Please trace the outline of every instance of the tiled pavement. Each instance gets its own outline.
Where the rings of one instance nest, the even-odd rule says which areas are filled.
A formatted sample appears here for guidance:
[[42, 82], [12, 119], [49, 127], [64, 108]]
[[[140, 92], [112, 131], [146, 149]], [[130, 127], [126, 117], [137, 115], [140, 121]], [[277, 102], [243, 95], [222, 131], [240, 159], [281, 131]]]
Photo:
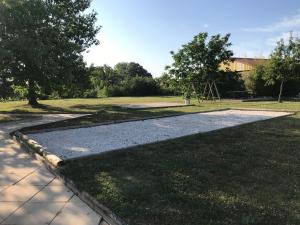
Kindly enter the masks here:
[[47, 122], [61, 120], [69, 115], [62, 115], [60, 116], [43, 116], [43, 120], [0, 124], [0, 225], [80, 225], [106, 225], [107, 223], [103, 220], [101, 215], [98, 214], [82, 201], [57, 178], [47, 170], [41, 162], [33, 159], [18, 146], [8, 135], [9, 132], [21, 127]]

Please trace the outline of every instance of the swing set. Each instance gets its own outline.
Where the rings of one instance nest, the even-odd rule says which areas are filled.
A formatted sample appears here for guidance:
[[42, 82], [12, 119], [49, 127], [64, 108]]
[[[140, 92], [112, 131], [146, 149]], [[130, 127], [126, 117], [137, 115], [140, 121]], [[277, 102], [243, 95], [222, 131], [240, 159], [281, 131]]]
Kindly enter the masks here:
[[203, 103], [204, 100], [206, 100], [216, 101], [217, 98], [220, 102], [221, 100], [221, 98], [218, 90], [217, 85], [215, 81], [206, 81], [206, 82], [199, 85], [199, 92], [197, 92], [195, 83], [192, 83], [193, 90], [195, 95], [196, 95], [198, 101], [200, 104], [200, 99]]

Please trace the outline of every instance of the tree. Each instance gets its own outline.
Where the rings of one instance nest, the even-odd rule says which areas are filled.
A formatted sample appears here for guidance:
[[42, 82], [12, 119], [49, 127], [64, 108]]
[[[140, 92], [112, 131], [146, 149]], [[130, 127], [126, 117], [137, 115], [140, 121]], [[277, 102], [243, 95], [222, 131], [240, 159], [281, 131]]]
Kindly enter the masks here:
[[200, 86], [205, 82], [214, 82], [217, 78], [219, 74], [219, 66], [222, 62], [226, 64], [228, 63], [233, 54], [231, 50], [227, 49], [232, 45], [229, 41], [230, 34], [227, 34], [223, 37], [219, 34], [213, 36], [207, 41], [208, 35], [207, 33], [200, 33], [194, 37], [192, 41], [182, 46], [182, 47], [177, 53], [171, 52], [174, 61], [172, 65], [166, 68], [170, 74], [176, 77], [181, 85], [183, 91], [186, 98], [190, 97], [193, 90], [197, 96], [200, 96], [202, 91]]
[[[96, 91], [104, 90], [104, 92], [107, 92], [109, 87], [118, 83], [119, 81], [119, 79], [116, 74], [114, 70], [114, 69], [107, 65], [103, 65], [105, 66], [97, 67], [93, 68], [90, 75], [90, 79], [93, 86]], [[107, 95], [109, 93], [104, 93], [104, 95]]]
[[246, 90], [250, 92], [255, 96], [275, 96], [278, 94], [277, 91], [278, 82], [277, 82], [272, 85], [266, 85], [266, 81], [264, 80], [267, 72], [268, 64], [267, 62], [266, 64], [262, 65], [257, 65], [254, 69], [249, 72], [243, 74], [243, 78]]
[[176, 79], [169, 74], [167, 73], [163, 73], [157, 80], [160, 86], [162, 93], [162, 94], [175, 95], [180, 95], [179, 89], [179, 85]]
[[124, 87], [124, 94], [128, 96], [148, 96], [155, 95], [159, 94], [159, 84], [151, 77], [143, 77], [137, 76], [132, 78], [131, 78], [123, 81], [121, 86]]
[[122, 62], [124, 63], [119, 63], [115, 65], [114, 69], [116, 73], [120, 76], [124, 78], [132, 78], [137, 76], [140, 77], [152, 77], [151, 73], [150, 73], [139, 64], [134, 62], [129, 62], [131, 63]]
[[286, 44], [282, 38], [278, 43], [276, 47], [272, 53], [270, 60], [267, 66], [267, 72], [265, 73], [264, 80], [266, 81], [266, 85], [273, 85], [277, 82], [281, 82], [280, 83], [278, 98], [278, 102], [282, 102], [282, 95], [285, 83], [288, 81], [299, 79], [300, 75], [300, 40], [297, 38], [293, 38], [291, 34], [290, 40]]
[[47, 88], [64, 83], [73, 72], [78, 70], [78, 61], [82, 60], [82, 53], [93, 44], [99, 44], [95, 37], [100, 28], [95, 26], [96, 16], [96, 12], [84, 13], [90, 7], [90, 0], [67, 0], [63, 1], [57, 0], [0, 0], [0, 33], [1, 47], [0, 58], [9, 56], [9, 63], [1, 64], [0, 73], [6, 70], [6, 75], [16, 85], [25, 86], [28, 90], [28, 103], [36, 106], [38, 97], [37, 92]]
[[66, 98], [76, 98], [83, 97], [85, 92], [92, 87], [92, 86], [89, 75], [90, 75], [90, 68], [86, 66], [86, 63], [84, 62], [82, 57], [79, 57], [78, 60], [74, 61], [74, 66], [69, 68], [68, 72], [66, 67], [63, 71], [70, 74], [68, 76], [64, 76], [64, 80], [60, 80], [60, 82], [58, 82], [52, 83], [50, 87], [45, 86], [43, 91], [45, 95], [51, 96], [56, 94], [59, 95], [55, 97]]
[[4, 51], [2, 47], [2, 43], [0, 40], [0, 99], [6, 99], [11, 95], [12, 91], [12, 85], [9, 79], [10, 70], [8, 69], [11, 61], [11, 58], [9, 52]]

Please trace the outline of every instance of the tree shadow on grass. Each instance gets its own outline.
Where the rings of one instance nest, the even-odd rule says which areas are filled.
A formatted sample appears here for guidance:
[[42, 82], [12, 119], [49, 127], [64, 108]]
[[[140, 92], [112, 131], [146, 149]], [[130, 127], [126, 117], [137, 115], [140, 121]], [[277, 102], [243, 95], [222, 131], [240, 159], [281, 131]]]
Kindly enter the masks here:
[[[51, 105], [41, 104], [39, 102], [39, 104], [33, 106], [27, 105], [20, 106], [23, 108], [21, 109], [15, 109], [9, 112], [5, 111], [0, 112], [6, 114], [6, 113], [17, 114], [38, 114], [55, 113], [75, 113], [71, 110], [69, 110], [65, 108], [52, 106]], [[29, 109], [38, 109], [38, 111], [32, 111]], [[41, 110], [43, 111], [40, 111]]]
[[[24, 113], [28, 114], [29, 113], [33, 114], [36, 113], [42, 114], [51, 113], [71, 113], [75, 114], [90, 113], [94, 113], [100, 110], [102, 110], [110, 107], [106, 105], [88, 105], [81, 104], [68, 107], [69, 108], [62, 107], [39, 103], [39, 104], [33, 106], [25, 105], [19, 106], [23, 108], [21, 109], [15, 109], [9, 112], [10, 113], [14, 114], [18, 114]], [[39, 111], [33, 111], [29, 109], [36, 109]], [[0, 110], [0, 113], [8, 113], [8, 112], [5, 111], [1, 112]]]
[[194, 224], [247, 224], [270, 225], [291, 224], [295, 225], [300, 223], [299, 213], [300, 189], [300, 154], [299, 150], [300, 142], [300, 114], [293, 116], [254, 123], [226, 129], [136, 147], [122, 151], [112, 152], [103, 155], [72, 161], [62, 167], [62, 172], [74, 181], [80, 189], [88, 192], [123, 218], [130, 224], [146, 224], [150, 225], [159, 224], [165, 225]]
[[40, 104], [33, 106], [31, 107], [34, 108], [41, 109], [48, 113], [69, 113], [72, 111], [61, 107], [54, 106], [43, 104], [38, 103]]

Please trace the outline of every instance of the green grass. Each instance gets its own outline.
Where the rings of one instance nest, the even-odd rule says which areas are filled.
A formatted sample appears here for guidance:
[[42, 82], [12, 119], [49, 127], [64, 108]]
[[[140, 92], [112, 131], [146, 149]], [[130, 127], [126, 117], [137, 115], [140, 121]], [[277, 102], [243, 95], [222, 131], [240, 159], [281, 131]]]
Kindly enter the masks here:
[[217, 101], [216, 102], [206, 101], [199, 103], [195, 100], [191, 101], [197, 106], [189, 107], [165, 108], [141, 110], [127, 109], [116, 106], [122, 104], [142, 104], [148, 102], [173, 102], [182, 103], [183, 101], [181, 97], [115, 97], [113, 98], [87, 99], [74, 99], [48, 100], [40, 101], [40, 105], [33, 108], [27, 105], [27, 103], [23, 101], [17, 101], [0, 103], [0, 112], [7, 113], [88, 113], [93, 114], [82, 118], [78, 118], [35, 127], [23, 131], [28, 131], [34, 129], [43, 129], [69, 126], [86, 125], [97, 123], [113, 121], [118, 121], [126, 119], [137, 119], [156, 116], [163, 116], [193, 112], [198, 112], [210, 110], [214, 110], [228, 108], [240, 108], [263, 109], [281, 110], [290, 111], [300, 111], [300, 102], [292, 101], [288, 101], [281, 103], [274, 101], [250, 102], [243, 102], [235, 100], [222, 100], [221, 102]]
[[[284, 224], [295, 225], [300, 223], [300, 112], [297, 115], [249, 124], [202, 134], [136, 147], [123, 151], [115, 152], [70, 162], [61, 168], [62, 173], [73, 180], [80, 189], [88, 192], [100, 202], [107, 206], [132, 225], [181, 225], [208, 224], [229, 225], [280, 225]], [[291, 109], [300, 108], [293, 103], [285, 103]], [[263, 107], [271, 106], [271, 103], [262, 103]]]
[[[0, 103], [0, 112], [5, 113], [96, 113], [106, 108], [114, 105], [125, 104], [140, 104], [148, 102], [172, 102], [183, 103], [183, 99], [180, 97], [115, 97], [113, 98], [85, 99], [72, 99], [50, 100], [43, 100], [39, 101], [40, 105], [33, 108], [28, 105], [26, 101], [18, 101], [4, 102]], [[215, 101], [217, 102], [202, 102], [199, 104], [194, 100], [191, 102], [196, 104], [203, 109], [222, 108], [226, 108], [230, 107], [237, 108], [252, 108], [267, 109], [288, 110], [295, 111], [300, 110], [300, 102], [287, 101], [279, 104], [275, 101], [247, 102], [243, 102], [235, 100], [222, 100], [221, 102]]]
[[[126, 150], [73, 161], [61, 168], [63, 173], [74, 181], [80, 189], [88, 192], [123, 218], [130, 224], [149, 225], [160, 224], [164, 225], [215, 224], [223, 225], [242, 224], [257, 224], [261, 225], [280, 224], [300, 225], [300, 114], [226, 129], [133, 148]], [[94, 123], [151, 117], [229, 108], [240, 108], [263, 109], [291, 111], [300, 111], [300, 102], [290, 101], [279, 103], [274, 101], [246, 102], [224, 100], [220, 102], [203, 102], [199, 104], [194, 100], [196, 106], [188, 107], [151, 109], [143, 110], [123, 109], [115, 105], [122, 104], [142, 104], [146, 102], [175, 102], [182, 103], [182, 97], [124, 97], [122, 98], [87, 99], [69, 99], [40, 101], [40, 106], [33, 108], [29, 106], [23, 101], [0, 103], [0, 113], [91, 113], [91, 115], [81, 118], [44, 125], [32, 129], [39, 129], [77, 125], [90, 125]], [[0, 117], [0, 121], [15, 120], [18, 116], [6, 115]]]
[[28, 105], [26, 101], [13, 101], [0, 103], [0, 112], [5, 113], [95, 113], [103, 109], [104, 107], [113, 105], [126, 104], [142, 103], [151, 102], [175, 102], [182, 103], [182, 99], [178, 97], [116, 97], [112, 98], [76, 99], [69, 99], [47, 100], [39, 100], [40, 105], [34, 108]]

